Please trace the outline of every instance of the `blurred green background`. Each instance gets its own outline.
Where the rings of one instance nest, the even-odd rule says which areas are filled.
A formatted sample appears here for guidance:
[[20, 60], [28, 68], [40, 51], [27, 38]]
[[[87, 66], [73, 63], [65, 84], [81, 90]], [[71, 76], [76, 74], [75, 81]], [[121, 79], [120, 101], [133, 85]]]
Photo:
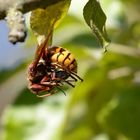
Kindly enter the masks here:
[[[26, 70], [30, 62], [32, 61], [35, 50], [36, 40], [29, 28], [28, 36], [24, 44], [18, 44], [18, 47], [24, 48], [28, 54], [26, 58], [19, 60], [17, 64], [7, 68], [1, 68], [0, 75], [0, 113], [1, 117], [0, 130], [0, 140], [140, 140], [140, 10], [140, 0], [102, 0], [101, 4], [107, 16], [107, 31], [112, 43], [110, 45], [106, 54], [100, 46], [81, 16], [83, 7], [86, 1], [73, 1], [69, 13], [54, 33], [53, 44], [57, 44], [70, 50], [75, 56], [78, 62], [78, 75], [84, 79], [84, 82], [78, 83], [74, 89], [68, 86], [64, 87], [67, 96], [64, 96], [63, 93], [59, 92], [52, 96], [42, 99], [38, 98], [27, 89]], [[77, 9], [77, 3], [79, 6]]]

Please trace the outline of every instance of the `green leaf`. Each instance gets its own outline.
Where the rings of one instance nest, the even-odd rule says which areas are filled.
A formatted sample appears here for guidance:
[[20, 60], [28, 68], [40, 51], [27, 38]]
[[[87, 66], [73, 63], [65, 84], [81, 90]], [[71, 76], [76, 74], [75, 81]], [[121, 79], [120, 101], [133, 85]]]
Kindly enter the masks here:
[[127, 86], [129, 87], [124, 86], [127, 87], [121, 90], [119, 95], [112, 98], [112, 100], [105, 106], [104, 107], [99, 114], [100, 118], [100, 122], [103, 126], [105, 128], [111, 132], [115, 133], [119, 135], [124, 135], [128, 137], [130, 138], [128, 139], [139, 140], [140, 138], [140, 132], [139, 134], [140, 126], [140, 112], [139, 108], [140, 104], [139, 99], [140, 101], [140, 90], [139, 86]]
[[110, 41], [107, 35], [105, 25], [106, 20], [106, 16], [101, 7], [99, 2], [96, 0], [89, 0], [87, 4], [85, 6], [83, 11], [83, 15], [86, 22], [91, 29], [92, 31], [95, 35], [99, 41], [102, 47], [103, 46], [105, 49], [106, 51], [106, 47], [109, 45]]
[[42, 36], [47, 36], [50, 31], [51, 30], [52, 30], [58, 26], [58, 25], [66, 14], [69, 8], [69, 7], [71, 0], [61, 0], [56, 3], [49, 6], [44, 9], [38, 9], [34, 11], [31, 13], [30, 22], [31, 28], [37, 36], [41, 35]]

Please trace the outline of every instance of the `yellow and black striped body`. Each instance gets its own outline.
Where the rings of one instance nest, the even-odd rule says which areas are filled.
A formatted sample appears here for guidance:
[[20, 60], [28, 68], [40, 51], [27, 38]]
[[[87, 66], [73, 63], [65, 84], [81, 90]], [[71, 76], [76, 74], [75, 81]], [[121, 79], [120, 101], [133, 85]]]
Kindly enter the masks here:
[[52, 46], [48, 48], [48, 52], [47, 53], [49, 54], [47, 54], [49, 57], [52, 65], [54, 64], [55, 66], [55, 64], [60, 66], [64, 69], [70, 72], [78, 73], [77, 72], [77, 63], [75, 59], [73, 54], [66, 49], [65, 49], [61, 47], [56, 46]]

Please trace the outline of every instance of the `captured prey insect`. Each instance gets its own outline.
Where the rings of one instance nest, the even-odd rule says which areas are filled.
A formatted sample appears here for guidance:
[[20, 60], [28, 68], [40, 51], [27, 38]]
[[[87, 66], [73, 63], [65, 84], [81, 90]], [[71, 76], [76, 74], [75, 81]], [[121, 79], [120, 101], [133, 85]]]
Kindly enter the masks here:
[[[58, 46], [49, 46], [48, 43], [51, 34], [49, 34], [45, 41], [39, 46], [36, 52], [36, 57], [34, 61], [29, 65], [28, 72], [28, 78], [27, 78], [29, 82], [28, 86], [30, 90], [38, 96], [38, 97], [42, 97], [49, 96], [55, 93], [55, 89], [57, 88], [62, 91], [61, 88], [64, 84], [65, 83], [73, 87], [75, 87], [74, 83], [78, 81], [79, 80], [83, 81], [83, 79], [78, 76], [77, 73], [77, 62], [74, 57], [73, 54], [68, 51], [68, 50]], [[48, 92], [45, 94], [41, 95], [42, 92]]]

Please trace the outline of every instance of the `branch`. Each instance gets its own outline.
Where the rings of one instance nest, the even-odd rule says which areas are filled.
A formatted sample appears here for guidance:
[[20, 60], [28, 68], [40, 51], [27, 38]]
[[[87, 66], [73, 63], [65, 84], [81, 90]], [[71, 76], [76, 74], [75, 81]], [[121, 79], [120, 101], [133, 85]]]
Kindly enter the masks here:
[[9, 41], [14, 44], [18, 42], [23, 42], [25, 39], [26, 35], [26, 31], [25, 22], [23, 14], [24, 14], [30, 11], [34, 10], [38, 8], [46, 8], [46, 7], [57, 3], [64, 0], [0, 0], [0, 20], [5, 19], [6, 19], [9, 29]]
[[61, 0], [0, 0], [0, 20], [4, 19], [6, 16], [6, 14], [9, 8], [15, 6], [13, 5], [17, 5], [17, 6], [22, 12], [24, 14], [35, 9], [40, 8], [44, 8], [51, 5], [56, 3], [60, 1], [63, 1]]

